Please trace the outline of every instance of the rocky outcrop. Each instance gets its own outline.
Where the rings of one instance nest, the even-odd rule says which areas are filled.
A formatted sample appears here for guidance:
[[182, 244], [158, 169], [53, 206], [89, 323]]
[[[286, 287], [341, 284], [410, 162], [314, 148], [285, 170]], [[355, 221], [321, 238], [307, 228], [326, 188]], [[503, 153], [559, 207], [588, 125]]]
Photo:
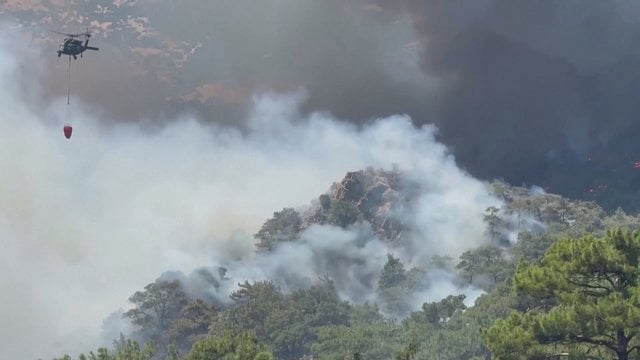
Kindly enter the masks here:
[[348, 172], [341, 181], [333, 184], [327, 193], [322, 195], [303, 216], [302, 229], [316, 223], [324, 223], [333, 204], [337, 202], [346, 202], [355, 206], [362, 216], [363, 220], [370, 223], [374, 232], [383, 239], [389, 241], [399, 240], [404, 227], [397, 215], [405, 208], [409, 199], [403, 198], [400, 191], [402, 186], [401, 175], [396, 171], [367, 169], [362, 171]]

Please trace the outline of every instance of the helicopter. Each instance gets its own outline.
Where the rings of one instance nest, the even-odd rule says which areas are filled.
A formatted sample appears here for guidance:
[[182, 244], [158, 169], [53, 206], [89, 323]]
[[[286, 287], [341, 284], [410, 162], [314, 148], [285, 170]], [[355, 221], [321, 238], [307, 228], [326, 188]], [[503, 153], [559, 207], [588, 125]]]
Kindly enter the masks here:
[[[52, 30], [51, 31], [58, 34], [65, 35], [66, 37], [57, 51], [58, 58], [64, 54], [69, 56], [68, 64], [69, 64], [68, 72], [67, 95], [67, 105], [71, 104], [70, 103], [71, 69], [71, 56], [76, 60], [78, 55], [83, 58], [83, 52], [87, 50], [94, 50], [98, 52], [99, 48], [90, 46], [87, 45], [92, 34], [88, 31], [77, 34], [69, 34]], [[68, 123], [63, 126], [63, 132], [66, 138], [70, 140], [73, 130], [72, 125]], [[79, 37], [84, 37], [84, 41], [77, 39]]]
[[[98, 51], [100, 48], [88, 46], [89, 39], [92, 35], [87, 31], [82, 33], [76, 34], [69, 34], [51, 30], [52, 32], [67, 36], [62, 44], [61, 43], [57, 52], [59, 58], [62, 54], [71, 56], [76, 60], [78, 54], [81, 58], [84, 50], [93, 50]], [[80, 40], [76, 39], [78, 37], [84, 37], [84, 43]]]

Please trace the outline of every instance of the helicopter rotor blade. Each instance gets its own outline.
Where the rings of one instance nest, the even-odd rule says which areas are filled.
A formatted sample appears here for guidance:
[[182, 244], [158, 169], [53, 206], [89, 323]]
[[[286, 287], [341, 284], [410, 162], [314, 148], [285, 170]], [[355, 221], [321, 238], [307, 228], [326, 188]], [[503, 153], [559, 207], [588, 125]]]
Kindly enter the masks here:
[[69, 34], [53, 30], [48, 30], [50, 31], [54, 33], [55, 33], [67, 36], [74, 36], [71, 34]]
[[57, 31], [53, 30], [49, 30], [52, 32], [63, 35], [73, 38], [83, 36], [87, 37], [91, 37], [91, 35], [88, 31], [86, 32], [75, 34], [70, 34]]

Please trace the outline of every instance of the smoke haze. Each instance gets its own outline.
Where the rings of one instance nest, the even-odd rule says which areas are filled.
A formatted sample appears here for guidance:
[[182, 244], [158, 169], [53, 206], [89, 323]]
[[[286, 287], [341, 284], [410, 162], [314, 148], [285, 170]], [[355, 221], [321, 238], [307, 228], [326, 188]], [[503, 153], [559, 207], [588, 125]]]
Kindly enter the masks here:
[[[434, 123], [439, 127], [442, 141], [450, 147], [463, 167], [482, 179], [503, 178], [514, 185], [537, 185], [563, 195], [597, 201], [610, 210], [620, 206], [635, 211], [640, 208], [639, 174], [631, 165], [640, 158], [636, 137], [638, 116], [637, 95], [640, 84], [638, 41], [640, 33], [640, 8], [635, 0], [556, 0], [541, 2], [498, 0], [458, 1], [375, 0], [323, 1], [313, 0], [219, 1], [199, 0], [182, 3], [150, 0], [58, 2], [12, 1], [0, 6], [0, 17], [10, 20], [12, 26], [30, 33], [35, 42], [46, 45], [52, 55], [60, 39], [45, 34], [47, 28], [76, 32], [91, 25], [102, 51], [89, 54], [90, 61], [75, 63], [75, 77], [90, 80], [73, 82], [76, 94], [110, 116], [108, 121], [145, 122], [156, 125], [175, 120], [184, 111], [192, 112], [200, 121], [244, 126], [254, 93], [272, 90], [290, 92], [302, 87], [309, 92], [301, 112], [329, 111], [339, 119], [359, 124], [395, 114], [408, 114], [415, 125]], [[45, 94], [62, 96], [66, 62], [51, 56], [45, 65], [52, 70], [43, 79]], [[589, 190], [606, 186], [604, 193]]]
[[[253, 235], [273, 212], [283, 208], [304, 206], [349, 171], [367, 168], [396, 168], [421, 185], [418, 216], [410, 219], [425, 230], [420, 237], [410, 238], [415, 257], [401, 256], [408, 264], [419, 263], [432, 253], [454, 254], [482, 243], [482, 215], [486, 207], [496, 203], [484, 185], [458, 168], [445, 146], [435, 141], [436, 129], [432, 126], [415, 127], [406, 115], [382, 118], [360, 127], [338, 120], [328, 113], [305, 114], [300, 109], [309, 97], [304, 90], [286, 94], [266, 93], [255, 96], [243, 132], [227, 125], [203, 124], [186, 114], [152, 130], [137, 122], [113, 122], [74, 96], [69, 107], [61, 97], [48, 104], [36, 94], [44, 94], [38, 82], [42, 63], [21, 63], [9, 39], [0, 40], [0, 83], [6, 90], [0, 98], [0, 142], [4, 148], [0, 160], [0, 237], [3, 247], [0, 274], [2, 313], [2, 343], [9, 358], [51, 357], [90, 349], [100, 343], [100, 324], [107, 317], [106, 326], [114, 326], [112, 312], [127, 305], [126, 298], [168, 270], [187, 272], [205, 266], [228, 266], [231, 285], [244, 280], [271, 278], [293, 287], [304, 285], [325, 273], [333, 276], [343, 297], [357, 301], [367, 300], [390, 248], [373, 237], [369, 228], [340, 229], [314, 226], [304, 233], [301, 243], [284, 246], [268, 256], [255, 256]], [[70, 140], [65, 139], [61, 130], [63, 123], [72, 122], [75, 132]], [[368, 295], [358, 299], [350, 287]], [[299, 279], [287, 283], [294, 273]], [[230, 288], [219, 295], [226, 297]]]
[[[98, 324], [119, 306], [126, 306], [126, 298], [167, 270], [189, 271], [202, 266], [225, 265], [232, 280], [258, 279], [277, 274], [294, 287], [327, 270], [348, 274], [363, 289], [370, 287], [389, 250], [413, 266], [437, 252], [454, 255], [475, 244], [458, 239], [482, 239], [481, 216], [486, 207], [495, 203], [480, 183], [457, 166], [448, 148], [462, 168], [479, 179], [503, 178], [513, 184], [535, 184], [555, 193], [597, 200], [607, 207], [640, 208], [640, 173], [631, 165], [640, 158], [638, 131], [640, 76], [640, 7], [635, 0], [558, 0], [539, 2], [506, 0], [450, 1], [281, 0], [249, 1], [96, 1], [12, 1], [0, 3], [0, 18], [6, 20], [0, 47], [0, 139], [0, 238], [3, 246], [0, 284], [9, 290], [0, 294], [2, 343], [12, 359], [59, 354], [99, 342]], [[369, 166], [389, 169], [396, 166], [423, 186], [411, 222], [416, 231], [402, 251], [377, 242], [366, 229], [314, 227], [304, 234], [301, 244], [288, 244], [267, 257], [255, 256], [252, 235], [275, 210], [305, 205], [346, 173]], [[67, 59], [54, 57], [61, 38], [46, 32], [48, 28], [77, 33], [90, 25], [95, 34], [90, 43], [101, 49], [73, 62], [71, 108], [66, 107]], [[333, 256], [339, 248], [345, 264], [366, 259], [363, 266], [340, 267], [312, 254], [311, 249]], [[296, 280], [283, 265], [293, 252], [302, 259]], [[72, 141], [64, 140], [60, 129], [67, 120], [75, 126]], [[342, 296], [357, 301], [372, 298], [369, 292], [362, 299], [340, 287]], [[439, 298], [430, 288], [423, 296], [425, 301]], [[34, 349], [33, 338], [48, 348]], [[608, 189], [601, 195], [587, 189]]]

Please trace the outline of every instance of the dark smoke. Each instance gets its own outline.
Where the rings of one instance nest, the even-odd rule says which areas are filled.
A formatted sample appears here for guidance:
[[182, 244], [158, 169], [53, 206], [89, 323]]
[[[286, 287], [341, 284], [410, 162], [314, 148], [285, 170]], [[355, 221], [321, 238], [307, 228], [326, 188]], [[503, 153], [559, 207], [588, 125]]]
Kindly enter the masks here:
[[[408, 1], [380, 2], [380, 6], [389, 8], [392, 13], [410, 13], [422, 47], [421, 67], [425, 73], [441, 81], [436, 96], [428, 100], [433, 102], [437, 123], [446, 142], [453, 146], [457, 158], [475, 175], [487, 178], [502, 177], [512, 183], [535, 183], [553, 191], [576, 197], [591, 197], [610, 207], [621, 205], [637, 209], [638, 202], [629, 194], [637, 192], [638, 177], [632, 165], [640, 151], [634, 135], [637, 131], [639, 75], [638, 64], [639, 27], [636, 18], [640, 9], [634, 1], [547, 1], [539, 2], [502, 0], [469, 2], [465, 1]], [[594, 193], [598, 189], [607, 191], [602, 194]]]
[[[74, 66], [74, 91], [77, 96], [96, 105], [112, 119], [163, 124], [185, 112], [198, 115], [199, 121], [243, 125], [253, 94], [265, 91], [289, 92], [303, 87], [310, 94], [302, 111], [329, 111], [342, 120], [363, 124], [371, 119], [400, 113], [409, 115], [415, 124], [435, 123], [441, 130], [441, 140], [452, 147], [459, 162], [477, 176], [484, 178], [500, 177], [516, 185], [537, 184], [550, 191], [599, 201], [610, 209], [620, 205], [630, 209], [640, 209], [640, 195], [636, 190], [640, 174], [632, 166], [640, 157], [636, 139], [640, 80], [639, 54], [640, 6], [634, 0], [479, 0], [475, 1], [447, 0], [338, 0], [194, 1], [183, 3], [152, 0], [128, 1], [94, 1], [44, 4], [27, 2], [0, 4], [0, 15], [51, 46], [52, 55], [59, 38], [43, 35], [48, 27], [73, 32], [90, 25], [96, 33], [93, 41], [101, 46], [101, 52]], [[66, 63], [52, 56], [47, 92], [63, 97]]]

